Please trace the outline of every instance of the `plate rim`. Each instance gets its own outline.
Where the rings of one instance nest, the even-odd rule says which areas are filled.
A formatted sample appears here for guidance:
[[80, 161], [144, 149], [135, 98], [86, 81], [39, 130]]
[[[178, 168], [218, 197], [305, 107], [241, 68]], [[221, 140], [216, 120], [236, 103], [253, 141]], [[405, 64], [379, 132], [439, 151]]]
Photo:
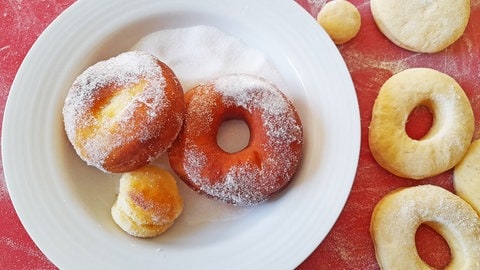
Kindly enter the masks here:
[[[93, 5], [94, 1], [81, 0], [73, 4], [54, 20], [40, 36], [27, 54], [18, 71], [13, 82], [5, 108], [4, 119], [2, 131], [2, 153], [6, 185], [15, 208], [20, 219], [29, 234], [45, 255], [54, 263], [58, 260], [58, 256], [53, 256], [51, 248], [46, 248], [42, 241], [45, 240], [36, 232], [32, 233], [32, 228], [34, 222], [27, 217], [21, 205], [22, 201], [20, 190], [17, 190], [17, 185], [12, 178], [12, 172], [17, 168], [14, 164], [10, 157], [14, 150], [10, 143], [14, 137], [14, 133], [15, 126], [12, 114], [14, 113], [15, 99], [19, 99], [18, 94], [21, 81], [26, 74], [25, 67], [34, 59], [36, 54], [41, 53], [41, 47], [45, 41], [50, 35], [54, 35], [57, 28], [61, 27], [63, 21], [68, 20], [82, 9], [89, 8], [89, 5]], [[333, 226], [345, 204], [354, 181], [359, 159], [361, 133], [359, 108], [354, 86], [347, 68], [342, 58], [341, 63], [336, 63], [348, 76], [349, 80], [346, 82], [342, 82], [353, 94], [355, 108], [351, 108], [355, 113], [355, 119], [351, 135], [356, 138], [356, 147], [352, 148], [352, 156], [355, 160], [355, 165], [347, 170], [346, 174], [351, 178], [348, 187], [348, 192], [341, 196], [340, 210], [332, 225]], [[307, 15], [312, 28], [315, 22], [306, 11], [293, 1], [285, 0], [279, 3], [279, 6], [293, 8], [297, 8], [296, 13], [293, 11], [289, 14], [297, 14], [294, 16], [303, 16], [303, 20], [306, 22]], [[323, 240], [328, 232], [315, 244], [311, 244], [307, 249], [310, 251], [299, 262], [298, 259], [289, 266], [295, 267], [305, 259]], [[268, 5], [267, 0], [257, 1], [249, 0], [244, 2], [253, 5]], [[341, 60], [341, 55], [334, 45], [330, 42], [329, 49], [335, 48], [334, 52]], [[184, 0], [182, 1], [171, 1], [174, 2], [188, 4], [195, 0]], [[325, 38], [326, 34], [319, 26], [318, 32]], [[151, 3], [151, 0], [145, 0], [137, 3]], [[206, 3], [217, 3], [213, 0]], [[300, 15], [301, 11], [305, 14]], [[282, 16], [288, 16], [286, 13]]]

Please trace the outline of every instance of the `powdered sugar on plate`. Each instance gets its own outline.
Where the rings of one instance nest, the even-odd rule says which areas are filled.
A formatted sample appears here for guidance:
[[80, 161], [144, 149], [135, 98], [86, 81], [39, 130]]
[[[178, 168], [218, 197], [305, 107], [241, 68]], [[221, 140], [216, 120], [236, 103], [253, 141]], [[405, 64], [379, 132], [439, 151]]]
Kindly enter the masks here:
[[270, 63], [265, 54], [255, 49], [248, 46], [238, 38], [229, 35], [217, 28], [212, 26], [200, 25], [190, 27], [162, 30], [148, 35], [141, 39], [132, 49], [146, 51], [154, 55], [171, 67], [179, 79], [185, 90], [188, 90], [197, 84], [211, 80], [221, 75], [233, 73], [245, 73], [254, 74], [272, 81], [279, 87], [283, 87], [284, 82], [276, 68]]

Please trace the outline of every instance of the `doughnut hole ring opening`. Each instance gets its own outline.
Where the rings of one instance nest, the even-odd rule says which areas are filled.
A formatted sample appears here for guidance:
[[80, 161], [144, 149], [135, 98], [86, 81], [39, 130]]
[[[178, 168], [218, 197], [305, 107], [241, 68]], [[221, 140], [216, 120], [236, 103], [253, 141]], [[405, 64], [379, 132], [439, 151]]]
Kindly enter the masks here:
[[427, 224], [444, 237], [450, 248], [452, 259], [446, 269], [480, 269], [480, 218], [469, 204], [454, 194], [440, 187], [431, 185], [419, 186], [401, 189], [388, 194], [376, 205], [371, 220], [370, 233], [374, 244], [377, 261], [381, 269], [432, 269], [419, 256], [416, 248], [415, 237], [416, 231], [421, 224]]
[[66, 97], [63, 109], [64, 124], [67, 136], [79, 156], [88, 164], [96, 167], [105, 172], [120, 173], [132, 171], [142, 167], [166, 151], [176, 137], [182, 126], [185, 109], [183, 90], [173, 71], [165, 64], [150, 54], [138, 51], [124, 53], [112, 58], [97, 63], [87, 69], [75, 80]]
[[[474, 118], [472, 109], [468, 99], [460, 85], [452, 78], [438, 71], [426, 68], [413, 68], [402, 71], [388, 79], [381, 88], [374, 104], [369, 131], [369, 144], [371, 152], [377, 162], [384, 168], [397, 176], [415, 179], [420, 179], [436, 175], [450, 169], [460, 162], [468, 149], [473, 136], [474, 126]], [[419, 140], [410, 138], [405, 129], [406, 122], [413, 109], [422, 105], [427, 106], [431, 111], [434, 118], [432, 126], [426, 135]]]
[[[254, 205], [264, 201], [285, 187], [291, 180], [302, 158], [303, 134], [301, 121], [292, 103], [272, 84], [255, 76], [243, 74], [232, 74], [222, 76], [212, 81], [196, 86], [185, 94], [187, 110], [183, 128], [169, 151], [170, 165], [183, 181], [194, 190], [209, 197], [228, 203], [241, 206]], [[221, 149], [217, 142], [217, 133], [221, 124], [228, 119], [240, 119], [245, 121], [250, 131], [250, 139], [247, 147], [235, 153], [228, 153]]]

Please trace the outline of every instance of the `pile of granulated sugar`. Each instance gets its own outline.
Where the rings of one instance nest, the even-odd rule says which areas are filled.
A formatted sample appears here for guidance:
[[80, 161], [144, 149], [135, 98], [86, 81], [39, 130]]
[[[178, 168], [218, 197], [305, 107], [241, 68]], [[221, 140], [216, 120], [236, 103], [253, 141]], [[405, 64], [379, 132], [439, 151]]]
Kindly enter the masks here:
[[185, 91], [200, 83], [208, 81], [221, 75], [233, 73], [248, 73], [263, 77], [275, 83], [278, 87], [282, 88], [284, 83], [277, 69], [271, 64], [263, 53], [253, 48], [248, 47], [244, 42], [237, 38], [229, 35], [215, 27], [202, 25], [192, 27], [162, 30], [148, 35], [142, 38], [132, 49], [135, 50], [141, 50], [149, 52], [156, 56], [170, 67], [178, 77]]
[[[167, 29], [152, 33], [144, 37], [133, 46], [132, 50], [139, 50], [148, 52], [156, 56], [173, 70], [186, 91], [201, 83], [209, 81], [222, 75], [234, 73], [245, 73], [262, 77], [272, 82], [282, 90], [285, 84], [279, 72], [262, 52], [248, 46], [244, 42], [237, 38], [229, 35], [215, 27], [202, 25], [183, 28]], [[191, 225], [211, 222], [228, 221], [238, 219], [248, 214], [253, 209], [249, 207], [236, 207], [204, 197], [191, 190], [179, 179], [178, 184], [185, 203], [184, 211], [180, 221]], [[221, 134], [229, 134], [228, 130], [219, 134], [218, 141], [226, 141], [233, 138], [224, 138]], [[158, 162], [165, 166], [169, 166], [167, 158], [163, 157]], [[237, 125], [232, 125], [230, 129], [237, 129]]]

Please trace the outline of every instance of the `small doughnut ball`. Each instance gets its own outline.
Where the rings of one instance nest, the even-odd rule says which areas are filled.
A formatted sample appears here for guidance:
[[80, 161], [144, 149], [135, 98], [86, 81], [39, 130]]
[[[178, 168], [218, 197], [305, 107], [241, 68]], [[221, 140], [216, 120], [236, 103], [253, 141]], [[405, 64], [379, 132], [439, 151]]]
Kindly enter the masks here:
[[[376, 160], [383, 168], [396, 175], [407, 178], [420, 179], [436, 175], [452, 168], [462, 159], [468, 149], [473, 136], [474, 126], [474, 117], [470, 103], [461, 86], [452, 78], [447, 75], [435, 70], [426, 68], [411, 68], [403, 71], [389, 78], [381, 88], [374, 104], [369, 130], [369, 144], [371, 152]], [[433, 125], [425, 136], [418, 140], [410, 138], [406, 132], [405, 127], [409, 114], [417, 107], [422, 105], [429, 107], [434, 117]]]
[[462, 198], [469, 203], [477, 212], [480, 216], [480, 140], [475, 140], [470, 146], [468, 151], [465, 156], [460, 163], [455, 166], [454, 171], [454, 184], [455, 192]]
[[137, 51], [123, 53], [113, 58], [99, 62], [88, 68], [76, 78], [67, 95], [63, 109], [64, 126], [69, 140], [80, 157], [89, 165], [95, 166], [105, 172], [120, 173], [135, 170], [147, 164], [164, 152], [171, 144], [178, 134], [182, 126], [185, 109], [182, 87], [172, 70], [165, 64], [149, 53]]
[[400, 1], [386, 0], [370, 0], [370, 6], [373, 17], [379, 29], [388, 39], [398, 46], [407, 50], [424, 53], [433, 53], [438, 52], [448, 47], [461, 37], [464, 32], [469, 20], [470, 14], [470, 0], [404, 0]]
[[355, 37], [359, 31], [361, 26], [361, 16], [357, 8], [349, 2], [344, 0], [332, 0], [334, 1], [327, 2], [317, 15], [317, 20], [318, 22], [337, 45], [346, 43]]
[[[196, 86], [185, 94], [187, 110], [183, 128], [177, 139], [169, 150], [170, 165], [183, 181], [194, 190], [211, 198], [239, 206], [253, 205], [264, 201], [282, 189], [289, 183], [297, 169], [302, 156], [303, 134], [301, 121], [293, 105], [277, 87], [261, 78], [245, 74], [232, 74], [222, 76], [212, 81]], [[231, 119], [240, 119], [245, 121], [250, 131], [250, 140], [246, 148], [234, 153], [229, 153], [221, 149], [217, 142], [217, 133], [221, 123]]]
[[480, 218], [469, 204], [454, 194], [440, 187], [431, 185], [419, 186], [401, 189], [386, 195], [375, 207], [371, 220], [370, 233], [374, 244], [377, 261], [381, 269], [431, 269], [419, 256], [416, 248], [415, 235], [418, 228], [421, 224], [426, 224], [444, 237], [450, 248], [452, 260], [446, 269], [480, 269]]
[[138, 237], [154, 237], [160, 235], [172, 226], [183, 210], [183, 199], [179, 193], [174, 177], [167, 171], [152, 165], [148, 165], [135, 171], [123, 174], [120, 180], [119, 193], [116, 201], [111, 209], [111, 215], [116, 224], [126, 232], [131, 235]]

